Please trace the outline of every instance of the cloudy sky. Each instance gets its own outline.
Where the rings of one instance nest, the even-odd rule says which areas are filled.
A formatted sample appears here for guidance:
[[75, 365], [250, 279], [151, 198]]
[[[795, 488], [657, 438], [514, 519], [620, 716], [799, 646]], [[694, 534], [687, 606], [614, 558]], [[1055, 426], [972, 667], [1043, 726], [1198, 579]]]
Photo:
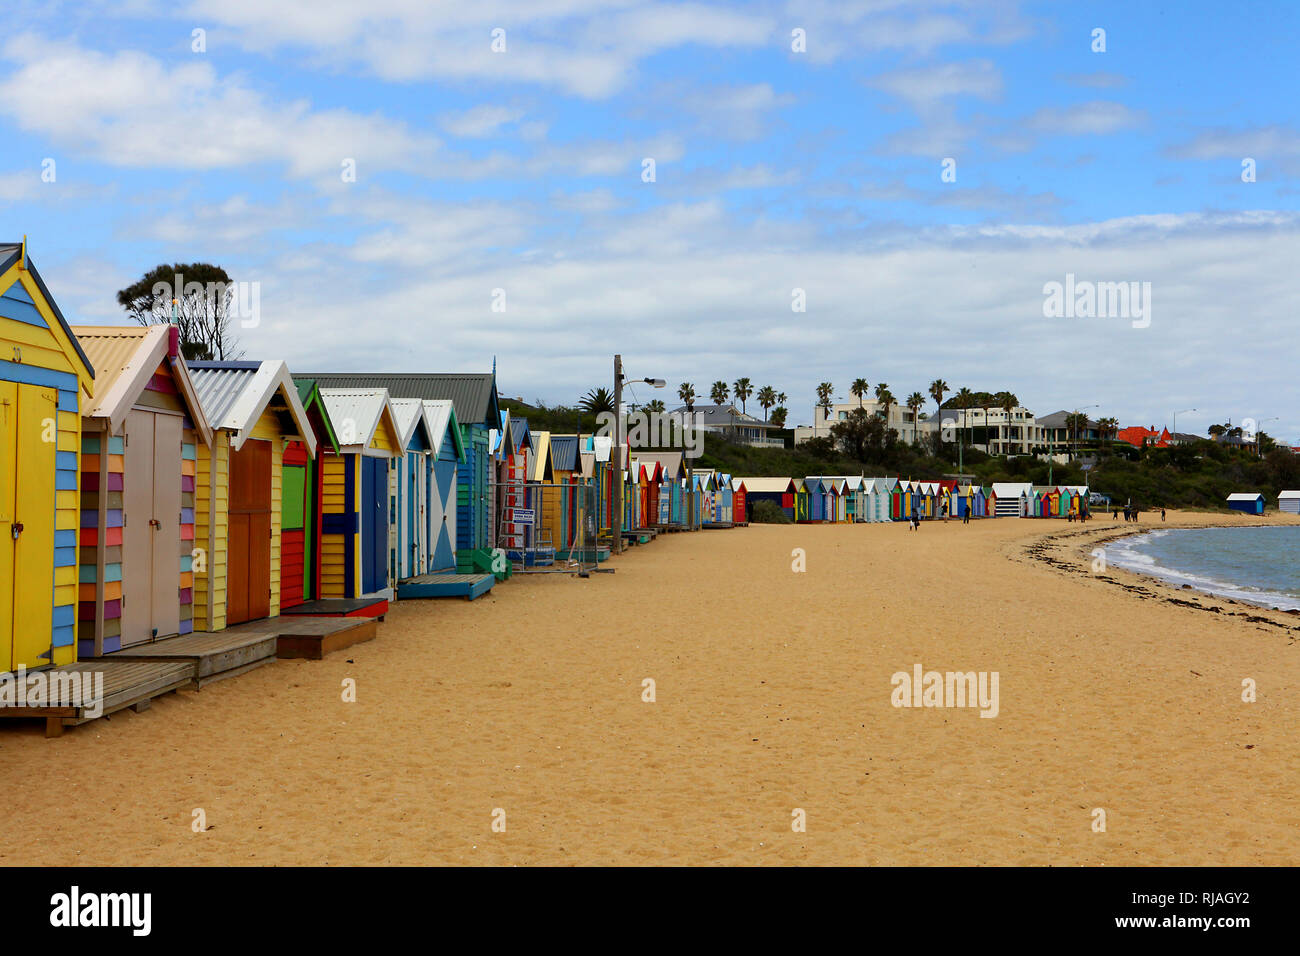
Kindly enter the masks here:
[[[611, 378], [611, 353], [621, 351], [630, 377], [660, 377], [697, 386], [744, 376], [789, 394], [792, 422], [809, 421], [817, 383], [886, 382], [900, 399], [940, 376], [954, 387], [1013, 391], [1038, 414], [1089, 405], [1128, 424], [1166, 424], [1175, 410], [1180, 431], [1252, 417], [1267, 431], [1300, 445], [1295, 322], [1300, 312], [1300, 122], [1294, 54], [1300, 11], [1296, 4], [955, 2], [887, 0], [748, 2], [313, 0], [79, 3], [10, 1], [0, 63], [0, 241], [28, 234], [31, 254], [72, 322], [125, 322], [114, 293], [159, 262], [209, 260], [261, 288], [259, 325], [238, 331], [245, 357], [285, 358], [294, 369], [440, 371], [497, 369], [503, 395], [568, 403]], [[1150, 323], [1116, 315], [1044, 316], [1045, 284], [1150, 282]]]

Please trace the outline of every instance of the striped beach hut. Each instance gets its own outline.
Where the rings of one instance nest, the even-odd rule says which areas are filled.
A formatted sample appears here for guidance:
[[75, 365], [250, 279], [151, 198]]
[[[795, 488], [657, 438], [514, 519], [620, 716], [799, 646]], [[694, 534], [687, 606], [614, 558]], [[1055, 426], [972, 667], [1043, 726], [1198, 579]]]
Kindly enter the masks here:
[[316, 380], [321, 388], [385, 388], [392, 397], [452, 402], [466, 458], [457, 467], [456, 535], [458, 572], [490, 573], [492, 569], [492, 550], [495, 546], [495, 502], [490, 485], [494, 480], [489, 449], [489, 432], [500, 427], [500, 406], [494, 373], [304, 373], [301, 377]]
[[991, 486], [992, 493], [989, 513], [994, 516], [1019, 517], [1030, 517], [1035, 496], [1033, 486], [1029, 483], [1012, 482], [1000, 483], [995, 482]]
[[1280, 512], [1295, 514], [1300, 514], [1300, 490], [1284, 490], [1279, 492], [1278, 497], [1278, 508]]
[[301, 441], [312, 455], [316, 454], [316, 438], [284, 361], [195, 361], [188, 366], [202, 412], [212, 430], [211, 447], [197, 446], [193, 617], [195, 631], [217, 631], [241, 622], [279, 615], [281, 605], [283, 453], [288, 441]]
[[559, 556], [567, 558], [567, 551], [577, 539], [579, 517], [583, 487], [581, 453], [581, 436], [551, 434], [550, 439], [553, 492], [558, 497], [559, 511], [555, 525], [549, 529]]
[[389, 526], [392, 519], [388, 476], [391, 462], [403, 455], [401, 436], [386, 388], [321, 388], [321, 394], [339, 439], [339, 455], [323, 454], [321, 462], [323, 494], [321, 576], [321, 597], [327, 599], [354, 599], [364, 597], [391, 597], [389, 570]]
[[72, 663], [77, 659], [77, 624], [79, 597], [87, 593], [79, 584], [78, 553], [81, 503], [78, 496], [83, 404], [93, 396], [95, 370], [27, 254], [25, 243], [0, 244], [0, 583], [0, 671]]
[[195, 547], [196, 466], [199, 446], [210, 447], [212, 435], [181, 353], [178, 330], [173, 326], [77, 326], [72, 329], [96, 369], [96, 395], [83, 406], [79, 591], [79, 654], [96, 656], [193, 630], [193, 551]]
[[389, 472], [389, 576], [394, 582], [426, 573], [430, 548], [429, 533], [430, 483], [433, 454], [433, 441], [422, 399], [390, 399], [398, 434], [398, 448], [401, 453], [394, 457]]
[[317, 455], [310, 454], [305, 443], [292, 439], [285, 447], [282, 464], [281, 529], [281, 610], [291, 608], [320, 597], [320, 564], [322, 500], [319, 455], [326, 451], [338, 455], [338, 442], [318, 387], [313, 381], [294, 379], [300, 401], [316, 439]]

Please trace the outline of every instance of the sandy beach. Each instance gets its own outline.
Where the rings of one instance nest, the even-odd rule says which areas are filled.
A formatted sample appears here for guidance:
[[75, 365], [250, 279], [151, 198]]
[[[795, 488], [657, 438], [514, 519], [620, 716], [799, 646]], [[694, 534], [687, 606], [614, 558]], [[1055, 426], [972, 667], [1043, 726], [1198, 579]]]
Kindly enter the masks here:
[[[327, 865], [404, 864], [1294, 865], [1300, 861], [1300, 617], [1214, 599], [1119, 571], [1091, 572], [1089, 551], [1107, 536], [1136, 530], [1102, 515], [1089, 524], [1010, 519], [906, 525], [768, 526], [668, 535], [610, 562], [614, 575], [516, 577], [478, 601], [406, 602], [393, 608], [377, 639], [317, 662], [284, 661], [212, 686], [162, 697], [146, 713], [123, 712], [48, 741], [39, 723], [0, 722], [0, 775], [8, 784], [0, 864]], [[895, 708], [890, 677], [919, 663], [926, 669], [999, 672], [1000, 709], [990, 720], [971, 708]], [[1255, 518], [1171, 513], [1164, 527], [1247, 523]], [[1243, 678], [1257, 681], [1258, 701], [1241, 701]], [[357, 702], [342, 702], [342, 681], [356, 679]], [[791, 832], [793, 809], [806, 811], [807, 832]], [[194, 809], [203, 808], [210, 830], [191, 832]], [[795, 548], [806, 551], [806, 573], [790, 569]], [[495, 808], [505, 810], [506, 833], [491, 831]], [[656, 702], [641, 701], [645, 678], [656, 681]], [[1106, 832], [1093, 832], [1094, 808], [1106, 810]], [[1160, 525], [1158, 514], [1144, 514], [1138, 531]]]

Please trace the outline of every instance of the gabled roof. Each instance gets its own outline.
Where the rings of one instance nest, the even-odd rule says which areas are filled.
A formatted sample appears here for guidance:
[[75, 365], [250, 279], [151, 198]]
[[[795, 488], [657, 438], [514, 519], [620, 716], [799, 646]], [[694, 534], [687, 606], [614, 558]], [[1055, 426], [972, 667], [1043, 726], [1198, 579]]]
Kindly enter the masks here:
[[[266, 409], [274, 409], [287, 430], [294, 430], [313, 456], [317, 453], [315, 436], [285, 362], [277, 360], [263, 361], [198, 361], [187, 363], [204, 414], [212, 430], [222, 429], [231, 432], [231, 449], [240, 450]], [[277, 395], [281, 397], [282, 405], [272, 406]]]
[[321, 424], [318, 433], [321, 431], [330, 448], [336, 455], [339, 451], [339, 444], [327, 409], [320, 395], [319, 388], [313, 380], [295, 378], [299, 399], [314, 427], [317, 417]]
[[417, 432], [422, 431], [429, 449], [435, 449], [429, 424], [425, 414], [424, 404], [421, 399], [408, 398], [390, 399], [403, 450], [409, 448]]
[[637, 457], [643, 461], [656, 461], [663, 467], [663, 479], [671, 481], [684, 476], [686, 472], [684, 453], [680, 451], [637, 451]]
[[552, 434], [550, 439], [553, 468], [562, 471], [579, 471], [582, 466], [579, 457], [580, 447], [580, 435], [560, 435]]
[[1019, 497], [1031, 494], [1033, 493], [1033, 487], [1030, 483], [994, 482], [992, 485], [993, 492], [999, 497]]
[[1227, 496], [1226, 500], [1233, 501], [1256, 501], [1264, 496], [1259, 493], [1234, 493]]
[[85, 374], [78, 377], [81, 385], [87, 395], [93, 394], [93, 380], [96, 372], [93, 364], [81, 346], [59, 308], [56, 301], [49, 291], [25, 248], [25, 243], [2, 243], [0, 247], [0, 276], [4, 275], [13, 266], [20, 263], [37, 287], [67, 340], [68, 344], [82, 364]]
[[167, 364], [196, 431], [205, 446], [211, 446], [212, 431], [205, 416], [187, 366], [179, 353], [174, 326], [160, 324], [149, 326], [76, 326], [71, 329], [87, 355], [97, 368], [94, 397], [88, 400], [82, 411], [83, 417], [102, 420], [112, 435], [120, 432], [131, 409], [140, 399], [160, 365]]
[[793, 479], [786, 477], [750, 477], [734, 479], [734, 481], [742, 481], [748, 493], [785, 493], [791, 490]]
[[1283, 500], [1300, 499], [1300, 490], [1284, 490], [1279, 492], [1278, 496], [1278, 500]]
[[553, 479], [553, 466], [551, 454], [550, 432], [541, 431], [531, 434], [531, 444], [533, 456], [529, 463], [529, 472], [528, 479], [536, 482], [549, 481]]
[[339, 389], [321, 387], [321, 396], [338, 431], [341, 451], [351, 453], [362, 453], [371, 448], [376, 431], [387, 423], [396, 437], [401, 435], [387, 390], [380, 388]]
[[454, 409], [454, 403], [450, 400], [423, 400], [426, 416], [428, 417], [433, 449], [436, 453], [440, 448], [449, 428], [452, 436], [458, 460], [463, 462], [467, 459], [458, 421]]
[[457, 419], [462, 425], [483, 425], [489, 428], [499, 427], [500, 405], [493, 373], [469, 374], [399, 373], [304, 373], [302, 377], [316, 379], [322, 388], [386, 388], [391, 396], [399, 398], [417, 398], [431, 400], [451, 400], [455, 407]]

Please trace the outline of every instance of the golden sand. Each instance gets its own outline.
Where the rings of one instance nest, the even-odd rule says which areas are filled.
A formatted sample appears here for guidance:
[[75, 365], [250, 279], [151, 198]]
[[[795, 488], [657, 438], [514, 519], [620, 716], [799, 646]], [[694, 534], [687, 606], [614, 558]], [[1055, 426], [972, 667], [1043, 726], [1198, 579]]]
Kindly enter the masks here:
[[[1, 864], [1054, 864], [1296, 864], [1300, 859], [1300, 618], [1167, 588], [1123, 573], [1092, 574], [1087, 565], [1092, 539], [1134, 529], [1102, 516], [1084, 527], [1057, 520], [994, 520], [906, 525], [770, 526], [669, 535], [607, 563], [614, 575], [516, 577], [477, 601], [406, 602], [393, 608], [377, 639], [317, 661], [278, 662], [241, 677], [159, 699], [145, 714], [123, 712], [46, 741], [40, 723], [0, 721]], [[987, 720], [976, 709], [894, 708], [889, 678], [919, 662], [927, 669], [999, 672], [1000, 714]], [[1171, 514], [1168, 526], [1258, 522], [1244, 517]], [[1242, 702], [1243, 677], [1258, 682], [1258, 702]], [[806, 550], [807, 573], [791, 572], [793, 548]], [[342, 702], [342, 681], [356, 678], [357, 703]], [[806, 811], [807, 833], [791, 832], [793, 809]], [[194, 809], [203, 808], [210, 830], [191, 832]], [[656, 703], [641, 701], [644, 678], [656, 681]], [[1093, 832], [1094, 808], [1106, 811], [1106, 832]], [[505, 811], [506, 832], [491, 831], [496, 808]]]

